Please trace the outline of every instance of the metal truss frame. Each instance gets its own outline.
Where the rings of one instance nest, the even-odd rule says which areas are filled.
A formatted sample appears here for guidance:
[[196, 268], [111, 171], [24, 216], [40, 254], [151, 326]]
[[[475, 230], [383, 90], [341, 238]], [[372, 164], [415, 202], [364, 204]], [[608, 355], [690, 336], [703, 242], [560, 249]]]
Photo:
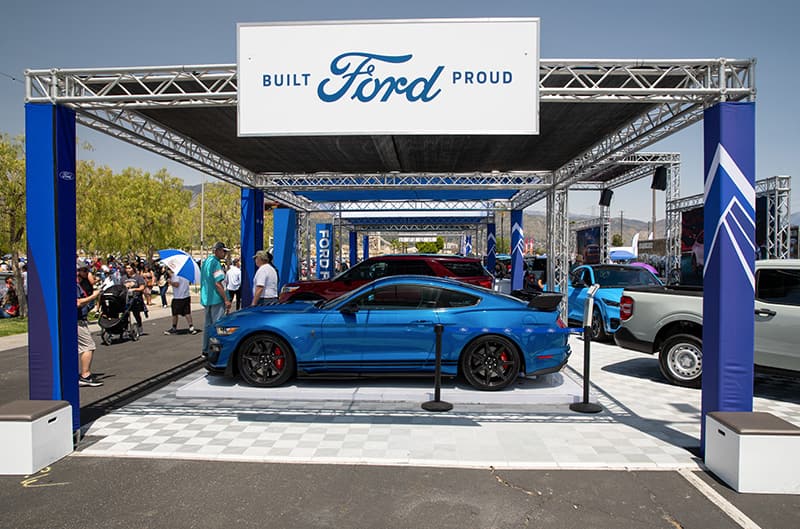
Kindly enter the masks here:
[[348, 226], [351, 229], [365, 234], [381, 232], [398, 232], [421, 231], [427, 231], [441, 233], [460, 233], [466, 231], [474, 231], [476, 225], [473, 223], [443, 223], [429, 222], [418, 224], [394, 222], [390, 219], [386, 219], [386, 222], [381, 224], [366, 224], [352, 223], [348, 222], [346, 218], [342, 218], [343, 224]]
[[302, 174], [280, 173], [262, 173], [257, 176], [255, 185], [262, 188], [278, 188], [295, 192], [310, 191], [317, 191], [356, 187], [360, 189], [386, 189], [399, 188], [406, 189], [410, 187], [430, 189], [474, 189], [478, 187], [490, 187], [494, 189], [545, 189], [550, 187], [549, 177], [550, 171], [514, 171], [512, 172], [438, 173], [405, 173], [399, 172], [354, 174], [344, 173], [318, 173]]
[[552, 238], [547, 251], [552, 257], [556, 248], [562, 252], [550, 278], [565, 287], [569, 237], [565, 189], [673, 133], [701, 120], [705, 108], [719, 101], [753, 100], [755, 96], [755, 59], [739, 60], [721, 58], [697, 60], [606, 60], [540, 59], [539, 97], [541, 102], [614, 103], [648, 103], [654, 106], [552, 173], [529, 173], [519, 181], [509, 173], [484, 173], [445, 175], [410, 175], [389, 173], [378, 175], [257, 175], [179, 134], [145, 118], [136, 110], [169, 106], [234, 106], [239, 98], [236, 64], [125, 68], [27, 70], [25, 74], [25, 102], [42, 102], [66, 105], [74, 109], [80, 123], [188, 165], [212, 176], [237, 185], [251, 187], [267, 186], [265, 195], [305, 212], [316, 210], [314, 204], [299, 197], [290, 200], [290, 190], [271, 187], [282, 178], [315, 190], [326, 179], [339, 186], [368, 184], [380, 188], [391, 186], [429, 185], [451, 188], [502, 184], [518, 190], [511, 203], [511, 209], [523, 209], [544, 198], [559, 211], [547, 217]]
[[[790, 258], [790, 220], [791, 176], [774, 176], [755, 182], [756, 198], [767, 197], [767, 241], [767, 258], [784, 259]], [[668, 199], [667, 205], [668, 229], [671, 229], [675, 240], [673, 254], [669, 254], [669, 250], [672, 245], [668, 234], [668, 257], [676, 256], [672, 269], [679, 266], [681, 218], [682, 213], [704, 205], [704, 194], [698, 194], [682, 198]]]
[[317, 211], [339, 211], [343, 213], [358, 212], [440, 212], [445, 211], [492, 212], [499, 207], [504, 207], [505, 201], [494, 200], [490, 201], [460, 200], [439, 201], [435, 200], [395, 200], [391, 201], [367, 201], [345, 202], [316, 202]]

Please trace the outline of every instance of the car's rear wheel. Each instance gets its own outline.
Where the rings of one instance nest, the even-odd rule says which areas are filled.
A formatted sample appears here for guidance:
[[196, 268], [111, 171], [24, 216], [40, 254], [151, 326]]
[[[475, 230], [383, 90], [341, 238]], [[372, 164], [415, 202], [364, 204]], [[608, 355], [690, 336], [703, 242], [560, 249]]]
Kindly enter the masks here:
[[663, 343], [659, 356], [659, 363], [662, 374], [673, 384], [684, 387], [701, 388], [702, 362], [702, 340], [692, 335], [686, 334], [678, 334], [669, 338]]
[[484, 336], [472, 342], [463, 352], [461, 358], [461, 364], [462, 372], [468, 383], [479, 390], [500, 390], [512, 384], [518, 376], [521, 366], [520, 356], [514, 344], [507, 339], [499, 336]]
[[294, 373], [296, 360], [294, 355], [289, 346], [283, 339], [277, 336], [268, 334], [259, 334], [246, 338], [238, 349], [238, 368], [242, 377], [248, 384], [260, 387], [273, 387], [281, 385], [287, 381]]
[[608, 335], [605, 330], [604, 321], [601, 313], [599, 309], [595, 307], [593, 311], [591, 327], [591, 336], [593, 341], [604, 341], [608, 340]]

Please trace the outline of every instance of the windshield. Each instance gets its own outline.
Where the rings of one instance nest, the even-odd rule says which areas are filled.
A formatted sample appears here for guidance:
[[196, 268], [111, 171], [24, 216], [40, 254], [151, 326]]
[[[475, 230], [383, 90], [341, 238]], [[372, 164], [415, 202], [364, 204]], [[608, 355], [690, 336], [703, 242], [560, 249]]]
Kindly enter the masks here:
[[594, 273], [595, 281], [602, 287], [651, 286], [658, 286], [662, 284], [652, 273], [645, 269], [636, 267], [638, 268], [595, 268]]

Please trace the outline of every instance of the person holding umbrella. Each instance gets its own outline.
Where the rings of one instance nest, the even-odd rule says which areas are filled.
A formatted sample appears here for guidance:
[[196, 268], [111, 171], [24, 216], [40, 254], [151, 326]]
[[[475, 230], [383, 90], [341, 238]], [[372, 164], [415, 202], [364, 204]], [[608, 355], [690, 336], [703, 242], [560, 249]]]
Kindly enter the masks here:
[[222, 242], [217, 242], [213, 248], [213, 256], [209, 256], [203, 263], [201, 271], [201, 303], [205, 308], [204, 334], [202, 351], [205, 356], [208, 352], [209, 338], [209, 331], [219, 319], [223, 317], [230, 309], [231, 304], [224, 286], [225, 273], [222, 269], [221, 262], [229, 250]]

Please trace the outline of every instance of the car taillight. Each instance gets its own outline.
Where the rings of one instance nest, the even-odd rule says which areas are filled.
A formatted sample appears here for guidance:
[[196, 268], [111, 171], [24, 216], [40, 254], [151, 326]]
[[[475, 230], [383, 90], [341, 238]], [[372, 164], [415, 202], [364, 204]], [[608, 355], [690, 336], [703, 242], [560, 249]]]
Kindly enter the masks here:
[[634, 301], [631, 297], [627, 296], [622, 296], [620, 302], [620, 318], [624, 321], [629, 319], [633, 315], [633, 311]]
[[566, 328], [567, 326], [561, 318], [559, 315], [556, 322], [559, 328]]
[[485, 279], [481, 279], [479, 282], [479, 286], [489, 289], [493, 289], [493, 280], [492, 278], [489, 278]]

